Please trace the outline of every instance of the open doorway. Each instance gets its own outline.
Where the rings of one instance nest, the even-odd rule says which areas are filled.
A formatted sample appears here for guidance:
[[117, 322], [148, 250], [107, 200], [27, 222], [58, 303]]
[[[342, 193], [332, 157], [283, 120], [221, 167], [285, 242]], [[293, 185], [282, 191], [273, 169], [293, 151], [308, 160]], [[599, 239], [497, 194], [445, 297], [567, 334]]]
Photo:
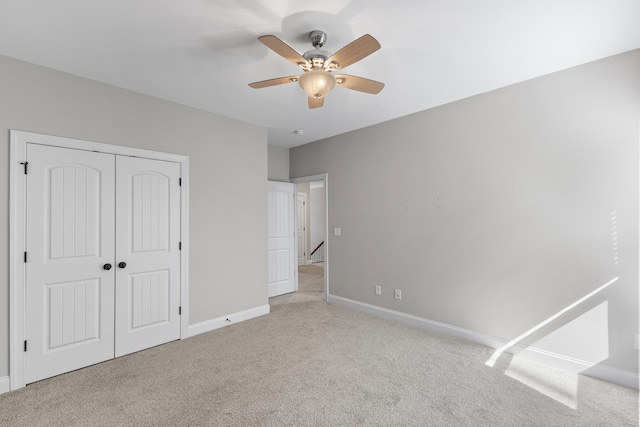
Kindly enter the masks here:
[[309, 299], [324, 299], [325, 285], [324, 287], [325, 239], [326, 219], [325, 192], [324, 179], [314, 181], [296, 183], [297, 202], [296, 207], [296, 237], [298, 256], [298, 298]]
[[269, 299], [271, 305], [277, 304], [318, 300], [327, 300], [329, 291], [329, 251], [328, 232], [328, 177], [326, 173], [310, 176], [292, 179], [291, 181], [295, 186], [295, 201], [296, 211], [294, 217], [296, 221], [295, 230], [295, 252], [297, 256], [294, 292]]

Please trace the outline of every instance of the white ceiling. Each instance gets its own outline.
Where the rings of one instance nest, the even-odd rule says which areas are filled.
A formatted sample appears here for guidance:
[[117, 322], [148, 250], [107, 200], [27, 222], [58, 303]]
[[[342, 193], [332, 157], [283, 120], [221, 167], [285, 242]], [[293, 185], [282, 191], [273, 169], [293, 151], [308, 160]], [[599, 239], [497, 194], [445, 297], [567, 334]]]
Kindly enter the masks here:
[[[640, 47], [640, 0], [629, 0], [314, 0], [0, 0], [0, 54], [20, 59], [266, 127], [270, 144], [291, 147], [357, 129], [587, 62]], [[372, 34], [383, 48], [343, 72], [387, 83], [380, 95], [370, 95], [337, 87], [326, 99], [324, 108], [309, 111], [305, 93], [296, 83], [255, 90], [246, 85], [251, 82], [300, 73], [299, 69], [257, 41], [258, 36], [273, 33], [301, 53], [312, 48], [306, 35], [317, 28], [329, 34], [324, 48], [332, 53], [364, 34]], [[293, 132], [303, 128], [302, 137]]]

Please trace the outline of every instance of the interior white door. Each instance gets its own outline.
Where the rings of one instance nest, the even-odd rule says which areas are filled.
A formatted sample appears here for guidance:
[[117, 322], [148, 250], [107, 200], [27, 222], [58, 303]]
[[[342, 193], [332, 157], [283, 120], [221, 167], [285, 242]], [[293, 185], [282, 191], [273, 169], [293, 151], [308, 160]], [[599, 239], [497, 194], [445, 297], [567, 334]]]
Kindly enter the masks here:
[[296, 227], [297, 249], [297, 265], [300, 266], [306, 265], [306, 229], [307, 225], [306, 216], [306, 193], [297, 193], [296, 218]]
[[129, 157], [116, 156], [116, 228], [117, 232], [116, 249], [116, 314], [115, 353], [116, 357], [180, 338], [180, 189], [179, 182], [181, 166], [177, 163]]
[[295, 184], [268, 181], [268, 188], [268, 298], [295, 291], [295, 243], [294, 204]]
[[103, 361], [114, 357], [114, 217], [114, 155], [31, 144], [27, 144], [28, 173], [27, 178], [26, 250], [25, 333], [27, 351], [25, 355], [25, 382], [29, 383]]

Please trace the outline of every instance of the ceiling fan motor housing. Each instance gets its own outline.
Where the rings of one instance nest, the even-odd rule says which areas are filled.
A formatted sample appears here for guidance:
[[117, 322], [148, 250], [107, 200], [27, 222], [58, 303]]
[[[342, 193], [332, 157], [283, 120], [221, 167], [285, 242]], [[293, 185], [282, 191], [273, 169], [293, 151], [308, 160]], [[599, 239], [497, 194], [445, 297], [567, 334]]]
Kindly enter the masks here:
[[326, 41], [327, 37], [325, 32], [318, 30], [314, 30], [309, 33], [309, 39], [314, 47], [315, 48], [317, 49], [322, 47]]

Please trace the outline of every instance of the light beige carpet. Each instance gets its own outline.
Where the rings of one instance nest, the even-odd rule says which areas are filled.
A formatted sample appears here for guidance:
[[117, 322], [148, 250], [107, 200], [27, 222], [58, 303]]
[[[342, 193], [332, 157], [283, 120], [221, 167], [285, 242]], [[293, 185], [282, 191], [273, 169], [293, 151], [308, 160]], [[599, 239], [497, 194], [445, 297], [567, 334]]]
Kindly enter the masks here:
[[274, 304], [271, 314], [190, 338], [157, 347], [36, 383], [16, 392], [0, 395], [0, 426], [356, 426], [638, 426], [638, 391], [579, 376], [575, 392], [576, 410], [544, 395], [504, 374], [509, 358], [501, 358], [496, 369], [484, 365], [493, 352], [489, 349], [318, 301]]

